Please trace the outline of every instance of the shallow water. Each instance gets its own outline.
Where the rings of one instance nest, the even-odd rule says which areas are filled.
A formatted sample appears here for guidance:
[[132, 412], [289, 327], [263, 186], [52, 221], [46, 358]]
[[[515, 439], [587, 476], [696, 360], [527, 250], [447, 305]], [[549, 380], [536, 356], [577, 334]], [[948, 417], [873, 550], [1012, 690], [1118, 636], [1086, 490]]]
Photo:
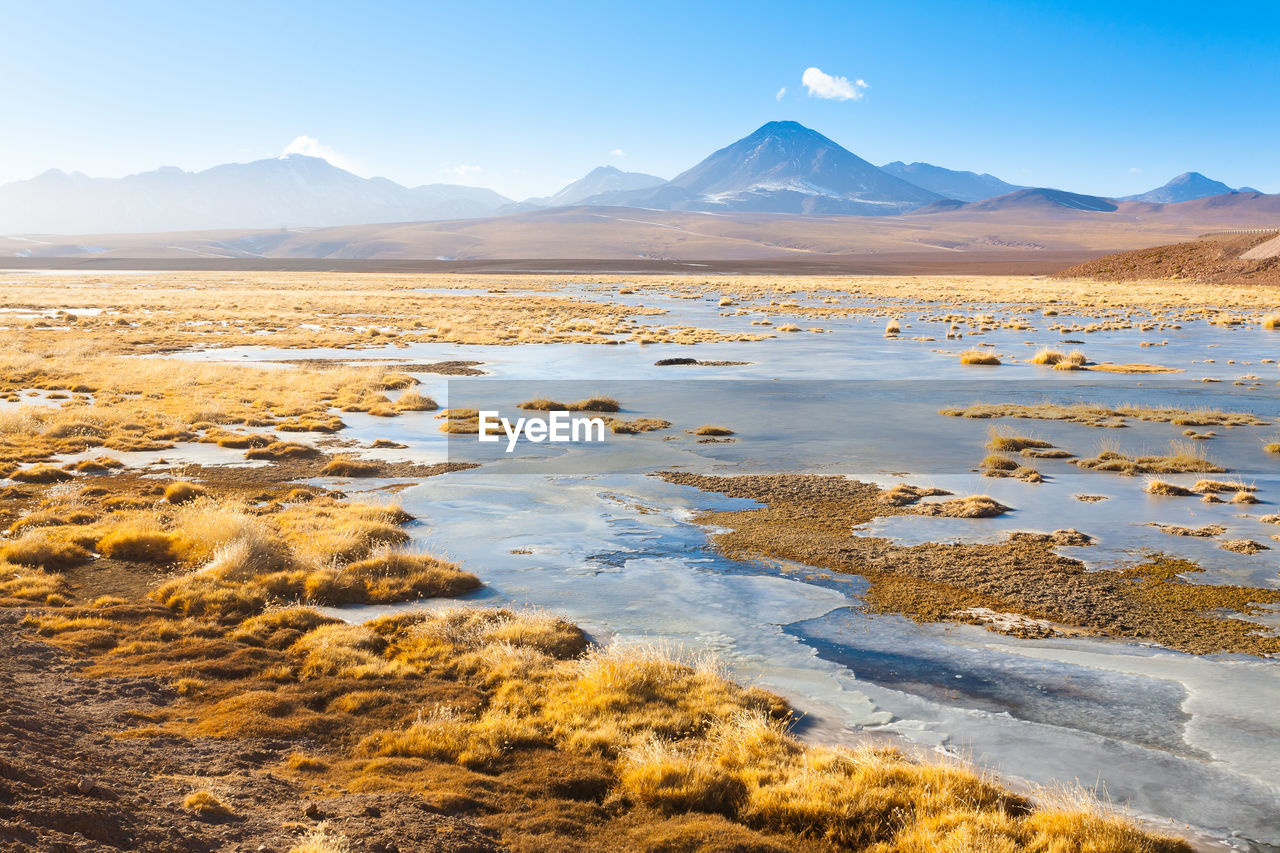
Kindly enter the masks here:
[[[1260, 449], [1280, 433], [1278, 426], [1222, 428], [1202, 448], [1235, 476], [1255, 485], [1263, 504], [1246, 506], [1146, 495], [1144, 479], [1079, 469], [1060, 460], [1029, 460], [1049, 479], [1040, 485], [986, 478], [976, 472], [992, 422], [939, 416], [938, 408], [980, 401], [1145, 403], [1254, 412], [1273, 423], [1280, 414], [1276, 365], [1257, 362], [1280, 349], [1280, 334], [1192, 322], [1177, 330], [1072, 333], [1094, 361], [1149, 362], [1185, 368], [1182, 374], [1137, 377], [1058, 371], [1023, 363], [976, 369], [947, 356], [986, 341], [1008, 356], [1029, 357], [1039, 345], [1073, 348], [1032, 316], [1040, 331], [1000, 330], [958, 341], [885, 340], [883, 316], [795, 321], [830, 333], [792, 333], [773, 340], [699, 345], [589, 345], [465, 346], [422, 344], [374, 350], [279, 350], [255, 347], [185, 354], [190, 358], [250, 363], [303, 357], [481, 361], [492, 376], [464, 381], [420, 373], [421, 392], [454, 405], [510, 406], [533, 395], [611, 393], [625, 403], [623, 417], [662, 416], [676, 423], [672, 431], [612, 439], [602, 448], [523, 447], [517, 455], [489, 454], [482, 468], [422, 481], [401, 493], [417, 543], [463, 564], [487, 581], [478, 599], [536, 606], [564, 613], [604, 641], [659, 641], [721, 656], [736, 677], [782, 692], [805, 714], [804, 734], [819, 741], [848, 742], [872, 733], [893, 733], [920, 747], [954, 753], [1035, 783], [1096, 786], [1140, 812], [1280, 846], [1280, 662], [1227, 655], [1195, 657], [1139, 643], [1091, 639], [1018, 640], [966, 625], [926, 625], [858, 610], [862, 580], [799, 567], [734, 563], [708, 547], [707, 530], [689, 522], [694, 510], [748, 505], [645, 476], [666, 467], [725, 474], [773, 471], [842, 474], [887, 484], [903, 481], [992, 496], [1015, 509], [996, 519], [966, 520], [905, 516], [880, 519], [850, 535], [888, 536], [903, 542], [989, 540], [1013, 531], [1074, 527], [1098, 538], [1095, 546], [1062, 550], [1100, 570], [1157, 551], [1198, 561], [1206, 570], [1189, 581], [1279, 586], [1280, 527], [1257, 520], [1278, 510], [1280, 459]], [[1162, 453], [1183, 427], [1135, 421], [1122, 430], [1051, 421], [1004, 420], [1000, 423], [1088, 457], [1107, 442], [1128, 453]], [[441, 436], [433, 412], [388, 419], [346, 413], [344, 438], [401, 440], [409, 449], [376, 451], [383, 458], [439, 461], [477, 450]], [[660, 322], [757, 333], [748, 316], [726, 316], [713, 299], [681, 300], [643, 294], [616, 298], [670, 309]], [[1252, 557], [1223, 551], [1216, 541], [1164, 534], [1150, 522], [1227, 527], [1225, 538], [1250, 538], [1274, 547]], [[700, 444], [680, 430], [709, 422], [733, 427], [734, 443]], [[653, 361], [674, 356], [753, 362], [735, 367], [656, 367]], [[919, 322], [916, 307], [895, 311], [914, 333], [943, 337], [945, 324]], [[1275, 629], [1280, 618], [1263, 615], [1258, 630]], [[1075, 494], [1106, 495], [1106, 501], [1082, 503]], [[360, 619], [380, 609], [360, 608], [343, 612]], [[1139, 347], [1141, 340], [1166, 340], [1166, 346]], [[1201, 475], [1162, 476], [1187, 484]]]

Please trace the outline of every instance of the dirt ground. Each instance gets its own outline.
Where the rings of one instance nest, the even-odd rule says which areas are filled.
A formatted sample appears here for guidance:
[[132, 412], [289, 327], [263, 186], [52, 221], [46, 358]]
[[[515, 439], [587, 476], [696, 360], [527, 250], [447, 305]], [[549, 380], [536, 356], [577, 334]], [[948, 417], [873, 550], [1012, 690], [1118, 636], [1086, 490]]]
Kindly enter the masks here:
[[[53, 646], [23, 636], [20, 611], [0, 610], [0, 643], [7, 651], [0, 658], [0, 849], [46, 853], [114, 851], [285, 851], [307, 830], [322, 822], [357, 842], [354, 850], [372, 853], [418, 850], [466, 853], [501, 849], [492, 836], [463, 818], [431, 813], [422, 797], [401, 793], [349, 793], [326, 797], [322, 806], [308, 799], [298, 784], [275, 773], [296, 744], [286, 741], [242, 738], [230, 743], [220, 739], [179, 737], [120, 738], [116, 736], [158, 710], [172, 706], [178, 697], [173, 687], [154, 678], [131, 676], [88, 678], [83, 665]], [[233, 818], [200, 818], [182, 807], [182, 791], [214, 787], [235, 812]]]

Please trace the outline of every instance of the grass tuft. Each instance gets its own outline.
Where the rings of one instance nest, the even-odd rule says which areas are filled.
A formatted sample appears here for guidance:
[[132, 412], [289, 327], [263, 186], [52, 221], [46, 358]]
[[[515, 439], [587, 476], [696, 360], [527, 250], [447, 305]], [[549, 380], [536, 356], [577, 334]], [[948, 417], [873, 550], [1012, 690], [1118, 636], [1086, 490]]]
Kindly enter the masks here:
[[970, 350], [960, 354], [960, 363], [966, 365], [989, 366], [997, 366], [1003, 364], [998, 356], [994, 354], [980, 350]]
[[207, 495], [207, 490], [201, 486], [187, 482], [175, 482], [166, 487], [163, 498], [170, 504], [182, 504]]
[[205, 819], [227, 818], [235, 816], [235, 811], [207, 789], [190, 793], [183, 801], [183, 808]]

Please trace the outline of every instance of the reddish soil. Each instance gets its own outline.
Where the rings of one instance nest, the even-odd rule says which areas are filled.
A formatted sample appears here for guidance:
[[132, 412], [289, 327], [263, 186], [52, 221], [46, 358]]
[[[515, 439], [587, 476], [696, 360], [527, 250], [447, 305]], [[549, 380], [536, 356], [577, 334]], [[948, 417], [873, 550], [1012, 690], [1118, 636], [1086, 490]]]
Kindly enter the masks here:
[[1069, 267], [1056, 273], [1057, 278], [1088, 278], [1105, 281], [1151, 280], [1177, 278], [1209, 283], [1234, 284], [1280, 285], [1280, 257], [1242, 260], [1243, 253], [1274, 238], [1275, 231], [1261, 234], [1227, 235], [1109, 255]]

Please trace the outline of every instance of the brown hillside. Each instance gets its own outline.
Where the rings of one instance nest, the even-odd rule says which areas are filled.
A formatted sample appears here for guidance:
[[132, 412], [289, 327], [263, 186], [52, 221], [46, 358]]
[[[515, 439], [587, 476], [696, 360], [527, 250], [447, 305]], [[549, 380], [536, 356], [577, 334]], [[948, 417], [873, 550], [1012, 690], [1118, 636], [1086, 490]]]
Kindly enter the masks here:
[[1280, 257], [1275, 256], [1247, 259], [1240, 257], [1250, 250], [1276, 238], [1276, 232], [1265, 233], [1207, 236], [1191, 241], [1112, 254], [1066, 268], [1055, 275], [1062, 278], [1086, 278], [1109, 281], [1148, 280], [1178, 278], [1213, 283], [1254, 284], [1280, 285]]

